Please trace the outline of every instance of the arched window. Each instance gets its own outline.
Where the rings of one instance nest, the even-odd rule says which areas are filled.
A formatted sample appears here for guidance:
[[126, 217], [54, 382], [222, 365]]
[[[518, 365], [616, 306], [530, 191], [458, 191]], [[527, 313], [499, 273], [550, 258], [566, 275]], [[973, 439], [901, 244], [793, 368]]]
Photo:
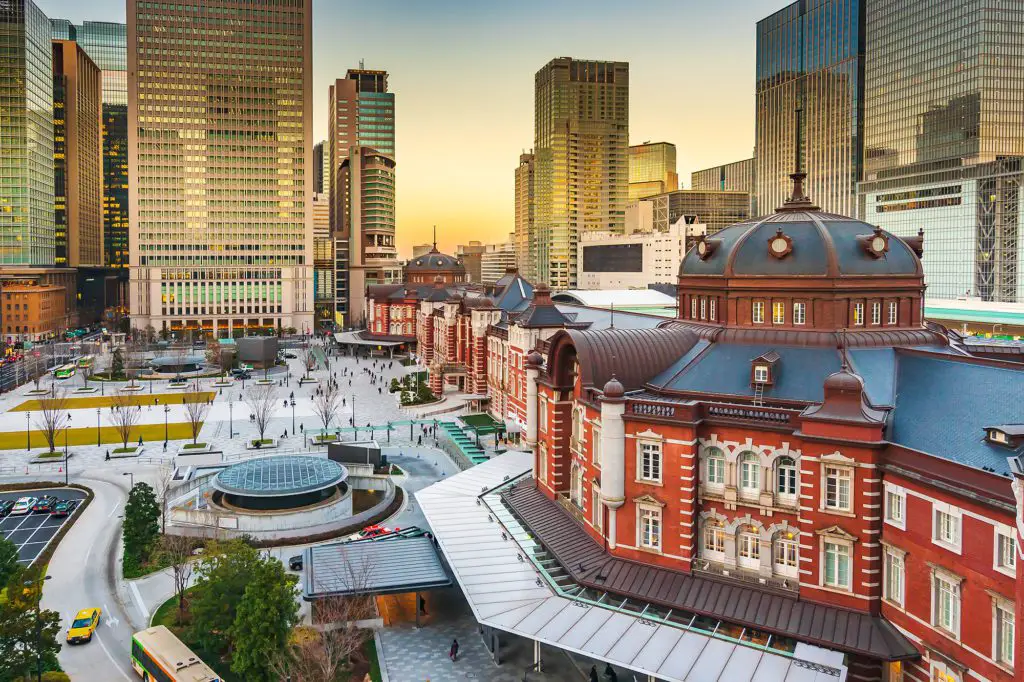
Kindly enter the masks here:
[[740, 494], [748, 496], [758, 496], [760, 489], [760, 475], [761, 465], [758, 457], [752, 452], [747, 451], [741, 454], [738, 458], [739, 471], [738, 486]]
[[752, 570], [756, 570], [760, 568], [760, 537], [757, 528], [749, 526], [742, 526], [737, 536], [737, 563], [740, 567]]
[[704, 462], [705, 462], [704, 480], [706, 487], [714, 489], [719, 489], [725, 486], [725, 456], [722, 450], [718, 448], [712, 447], [705, 450]]
[[795, 531], [784, 530], [777, 533], [773, 540], [773, 565], [775, 574], [790, 577], [798, 577], [799, 551], [799, 545]]
[[578, 507], [583, 508], [583, 487], [584, 471], [578, 464], [574, 462], [571, 467], [570, 490], [570, 500]]
[[582, 407], [575, 407], [573, 413], [572, 427], [572, 432], [571, 436], [574, 446], [577, 446], [583, 435], [584, 411]]
[[725, 530], [723, 524], [719, 521], [715, 519], [708, 519], [705, 523], [701, 556], [707, 559], [717, 561], [724, 561], [725, 553]]
[[785, 501], [792, 501], [796, 499], [798, 488], [798, 471], [795, 460], [791, 457], [785, 456], [778, 459], [776, 465], [776, 493]]

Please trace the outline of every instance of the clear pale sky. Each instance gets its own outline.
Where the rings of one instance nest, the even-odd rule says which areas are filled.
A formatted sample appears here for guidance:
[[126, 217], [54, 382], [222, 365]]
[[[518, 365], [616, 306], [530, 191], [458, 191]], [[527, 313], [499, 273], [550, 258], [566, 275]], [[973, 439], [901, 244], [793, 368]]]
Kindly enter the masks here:
[[[533, 76], [538, 69], [558, 55], [630, 62], [630, 142], [667, 141], [677, 145], [678, 170], [685, 187], [691, 171], [752, 156], [754, 137], [754, 54], [756, 21], [788, 4], [787, 0], [513, 0], [314, 0], [314, 139], [326, 138], [327, 87], [364, 58], [366, 67], [390, 72], [390, 88], [396, 93], [397, 211], [398, 245], [405, 256], [415, 244], [430, 242], [431, 226], [436, 224], [441, 249], [451, 251], [466, 240], [502, 241], [513, 228], [513, 174], [520, 153], [533, 145]], [[55, 19], [125, 21], [125, 0], [35, 0], [43, 11]]]

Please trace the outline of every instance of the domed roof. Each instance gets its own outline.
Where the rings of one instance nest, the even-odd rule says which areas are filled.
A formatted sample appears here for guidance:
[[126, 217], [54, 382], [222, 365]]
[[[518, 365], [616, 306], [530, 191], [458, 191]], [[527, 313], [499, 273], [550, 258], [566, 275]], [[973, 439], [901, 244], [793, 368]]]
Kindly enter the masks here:
[[686, 254], [680, 266], [679, 275], [785, 277], [907, 276], [922, 277], [923, 272], [920, 260], [911, 245], [884, 230], [852, 218], [813, 210], [781, 210], [776, 213], [730, 226], [701, 241]]
[[406, 270], [411, 272], [452, 271], [464, 273], [466, 269], [462, 259], [439, 252], [435, 245], [433, 249], [427, 253], [412, 259], [406, 265]]
[[294, 495], [317, 491], [336, 485], [347, 478], [347, 470], [341, 465], [331, 460], [306, 456], [271, 456], [246, 461], [229, 467], [217, 474], [212, 487], [224, 493], [254, 497], [273, 497]]

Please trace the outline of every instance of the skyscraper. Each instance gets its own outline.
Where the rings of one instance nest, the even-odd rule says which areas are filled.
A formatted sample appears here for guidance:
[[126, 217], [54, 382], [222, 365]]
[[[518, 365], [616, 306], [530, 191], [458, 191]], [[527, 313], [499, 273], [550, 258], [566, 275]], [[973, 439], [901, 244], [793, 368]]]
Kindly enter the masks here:
[[535, 74], [535, 239], [531, 249], [531, 257], [537, 280], [549, 283], [553, 289], [575, 287], [577, 243], [580, 234], [589, 230], [621, 232], [624, 226], [628, 179], [629, 67], [627, 63], [581, 60], [565, 57], [553, 59]]
[[13, 0], [0, 4], [0, 140], [0, 168], [4, 180], [0, 188], [0, 267], [12, 265], [53, 266], [55, 256], [53, 122], [53, 89], [51, 32], [49, 18], [30, 0]]
[[135, 328], [165, 328], [176, 334], [210, 334], [218, 338], [285, 327], [308, 332], [313, 328], [312, 130], [311, 0], [177, 0], [173, 4], [128, 0], [129, 148], [131, 243], [130, 307]]
[[755, 158], [746, 159], [692, 172], [690, 189], [695, 190], [739, 191], [748, 193], [751, 197], [750, 216], [759, 215], [756, 203]]
[[679, 189], [679, 180], [676, 168], [676, 146], [667, 142], [645, 143], [638, 145], [633, 145], [628, 148], [629, 160], [629, 176], [628, 201], [632, 202], [644, 197]]
[[793, 184], [788, 176], [795, 170], [798, 110], [802, 123], [802, 167], [807, 173], [805, 188], [812, 200], [824, 210], [844, 215], [856, 215], [855, 184], [860, 179], [862, 162], [864, 29], [864, 0], [799, 0], [756, 23], [756, 150], [757, 209], [762, 213], [771, 212], [787, 198]]
[[329, 213], [329, 197], [322, 193], [315, 193], [313, 197], [314, 263], [314, 304], [316, 324], [320, 327], [333, 325], [335, 316], [335, 279], [334, 274], [335, 264], [334, 241], [330, 236]]
[[127, 40], [126, 23], [85, 21], [81, 26], [62, 19], [52, 19], [51, 23], [53, 40], [74, 40], [101, 70], [102, 88], [103, 219], [104, 265], [119, 269], [126, 278], [129, 258], [128, 181]]
[[[329, 151], [327, 141], [322, 141], [313, 146], [313, 172], [314, 176], [313, 185], [314, 193], [327, 195], [329, 194], [328, 183], [330, 177], [329, 166]], [[329, 196], [323, 198], [325, 208], [328, 206]]]
[[[328, 144], [330, 196], [330, 224], [336, 243], [336, 301], [339, 321], [347, 325], [350, 319], [358, 321], [359, 316], [352, 317], [352, 307], [362, 310], [366, 283], [382, 283], [392, 280], [379, 277], [401, 277], [396, 265], [398, 251], [378, 250], [384, 242], [394, 246], [395, 134], [395, 95], [388, 90], [388, 75], [385, 70], [349, 69], [344, 79], [338, 79], [329, 87]], [[362, 207], [351, 207], [350, 202], [362, 198], [353, 192], [352, 176], [343, 182], [340, 176], [345, 160], [356, 154], [357, 146], [362, 157], [354, 161], [357, 176], [362, 176], [364, 170], [382, 175], [381, 193], [374, 196], [374, 220], [362, 222], [369, 216]], [[353, 284], [350, 270], [350, 258], [354, 269], [372, 263], [383, 267], [358, 276], [359, 282]], [[351, 231], [364, 226], [375, 231], [366, 234]], [[373, 254], [364, 249], [375, 244]], [[382, 197], [390, 192], [390, 204]], [[351, 173], [354, 167], [351, 163], [345, 171]], [[372, 182], [367, 188], [376, 189]], [[351, 216], [361, 216], [354, 221]]]
[[55, 146], [54, 163], [55, 185], [55, 264], [59, 266], [99, 268], [103, 266], [103, 253], [101, 121], [102, 115], [100, 70], [76, 42], [68, 40], [54, 40], [52, 44], [54, 108], [53, 114]]
[[1024, 50], [1024, 3], [995, 0], [912, 0], [908, 1], [876, 0], [867, 3], [865, 73], [865, 169], [859, 195], [863, 219], [903, 237], [925, 230], [924, 267], [928, 298], [952, 298], [967, 295], [998, 302], [1024, 302], [1024, 177], [1020, 158], [1024, 156], [1024, 71], [1017, 56]]
[[524, 153], [520, 155], [519, 164], [515, 171], [515, 204], [513, 241], [520, 274], [529, 281], [538, 281], [533, 257], [536, 246], [535, 215], [535, 157], [533, 153]]

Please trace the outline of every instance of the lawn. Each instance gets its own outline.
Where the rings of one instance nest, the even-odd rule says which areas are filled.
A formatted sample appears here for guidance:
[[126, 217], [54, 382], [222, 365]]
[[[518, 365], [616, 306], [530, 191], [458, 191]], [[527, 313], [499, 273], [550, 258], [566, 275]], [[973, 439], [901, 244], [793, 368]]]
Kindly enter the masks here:
[[[140, 435], [145, 443], [164, 442], [164, 424], [146, 424], [133, 427], [129, 444], [137, 445]], [[83, 428], [74, 428], [66, 430], [68, 446], [95, 445], [97, 441], [96, 426]], [[26, 445], [26, 436], [23, 430], [13, 432], [0, 432], [0, 450], [23, 450]], [[168, 424], [168, 439], [173, 440], [192, 440], [191, 424], [182, 422]], [[112, 425], [100, 428], [100, 443], [121, 444], [122, 440], [118, 431]], [[43, 432], [33, 429], [30, 433], [31, 448], [47, 448]], [[62, 449], [65, 443], [65, 431], [61, 429], [55, 440], [55, 447]]]
[[[162, 393], [160, 394], [137, 394], [128, 396], [132, 404], [140, 406], [155, 405], [159, 399], [159, 404], [183, 404], [184, 397], [188, 393]], [[81, 397], [77, 398], [71, 397], [66, 398], [66, 409], [108, 408], [114, 404], [114, 396], [103, 396]], [[43, 409], [40, 400], [34, 399], [23, 402], [9, 411], [11, 412], [36, 411]], [[205, 391], [199, 393], [208, 400], [213, 398], [217, 395], [213, 392]]]

